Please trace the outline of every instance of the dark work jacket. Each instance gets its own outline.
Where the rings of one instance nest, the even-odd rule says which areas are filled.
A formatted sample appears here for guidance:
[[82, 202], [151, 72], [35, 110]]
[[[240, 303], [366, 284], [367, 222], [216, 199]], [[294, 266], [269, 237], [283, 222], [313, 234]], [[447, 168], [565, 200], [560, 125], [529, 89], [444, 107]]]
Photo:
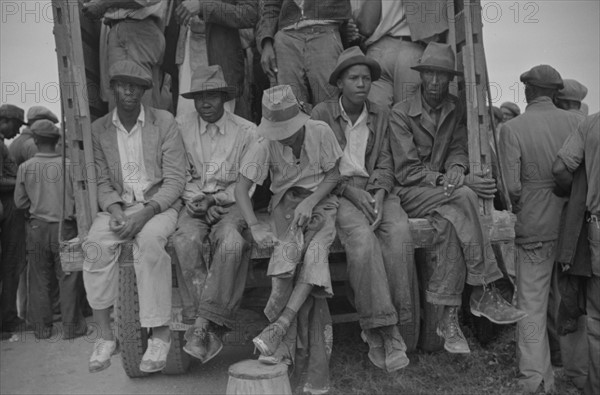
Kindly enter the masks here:
[[333, 20], [341, 23], [347, 21], [351, 16], [351, 8], [349, 0], [304, 0], [304, 6], [302, 10], [294, 0], [261, 0], [261, 13], [257, 27], [256, 38], [258, 49], [262, 51], [262, 44], [264, 40], [268, 38], [273, 39], [277, 31], [306, 19], [313, 20]]
[[[368, 113], [367, 124], [370, 134], [367, 143], [365, 155], [365, 167], [367, 172], [370, 176], [366, 189], [370, 192], [380, 189], [384, 189], [388, 194], [394, 186], [394, 177], [393, 168], [394, 164], [389, 145], [389, 111], [367, 100], [367, 109]], [[346, 122], [342, 116], [340, 107], [339, 100], [330, 100], [319, 104], [312, 110], [311, 119], [320, 120], [326, 122], [332, 129], [343, 151], [347, 143], [345, 134]], [[343, 178], [340, 183], [342, 186], [344, 182]]]

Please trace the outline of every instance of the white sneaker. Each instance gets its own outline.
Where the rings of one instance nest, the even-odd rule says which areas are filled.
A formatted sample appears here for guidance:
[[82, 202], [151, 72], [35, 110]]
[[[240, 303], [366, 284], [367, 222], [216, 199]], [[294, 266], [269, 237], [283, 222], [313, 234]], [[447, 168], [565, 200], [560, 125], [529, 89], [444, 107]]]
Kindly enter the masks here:
[[101, 338], [95, 341], [93, 352], [90, 358], [89, 363], [89, 372], [92, 373], [99, 372], [109, 367], [111, 363], [111, 356], [115, 354], [117, 350], [117, 345], [116, 341], [112, 340], [106, 340]]
[[139, 367], [142, 372], [151, 373], [160, 371], [164, 369], [166, 365], [167, 356], [170, 350], [171, 342], [165, 342], [158, 338], [150, 338], [148, 341], [148, 347], [143, 357]]

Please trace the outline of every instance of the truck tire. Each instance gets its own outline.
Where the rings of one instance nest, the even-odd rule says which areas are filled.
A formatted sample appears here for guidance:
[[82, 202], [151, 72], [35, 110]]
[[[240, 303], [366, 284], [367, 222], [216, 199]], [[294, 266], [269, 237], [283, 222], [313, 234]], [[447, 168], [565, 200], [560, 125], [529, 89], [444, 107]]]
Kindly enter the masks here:
[[182, 350], [185, 343], [183, 331], [171, 331], [171, 346], [167, 358], [166, 366], [162, 371], [163, 374], [172, 375], [177, 375], [184, 374], [188, 371], [191, 361], [191, 356]]
[[418, 249], [415, 254], [415, 259], [419, 274], [421, 297], [421, 328], [419, 340], [419, 348], [426, 352], [436, 352], [443, 349], [444, 342], [442, 338], [438, 336], [436, 331], [438, 322], [441, 318], [443, 313], [443, 306], [435, 305], [426, 301], [425, 292], [427, 288], [427, 284], [432, 274], [436, 261], [437, 257], [434, 252], [426, 249]]
[[116, 312], [115, 316], [117, 331], [117, 338], [120, 346], [122, 363], [124, 369], [128, 377], [133, 378], [146, 376], [148, 374], [139, 370], [139, 366], [148, 343], [148, 333], [147, 329], [141, 327], [139, 319], [139, 302], [135, 272], [133, 266], [125, 266], [121, 265], [119, 268], [119, 289], [116, 307]]

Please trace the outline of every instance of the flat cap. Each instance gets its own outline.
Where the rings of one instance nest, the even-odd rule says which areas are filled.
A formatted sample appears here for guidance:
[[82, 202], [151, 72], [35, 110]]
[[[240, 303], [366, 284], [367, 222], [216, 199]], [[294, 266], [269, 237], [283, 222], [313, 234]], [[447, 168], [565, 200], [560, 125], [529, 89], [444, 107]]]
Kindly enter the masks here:
[[516, 103], [510, 102], [503, 102], [500, 107], [501, 109], [504, 108], [510, 111], [515, 116], [516, 116], [520, 115], [521, 111], [519, 107]]
[[30, 127], [30, 129], [34, 136], [50, 138], [56, 138], [60, 136], [60, 132], [58, 127], [51, 121], [46, 119], [42, 119], [34, 122]]
[[10, 118], [19, 120], [20, 122], [24, 124], [24, 110], [14, 105], [9, 104], [5, 104], [0, 106], [0, 117], [5, 118]]
[[564, 87], [557, 93], [556, 99], [576, 101], [577, 102], [582, 102], [585, 97], [586, 97], [588, 90], [584, 85], [573, 79], [563, 79]]
[[29, 125], [32, 125], [35, 121], [43, 119], [49, 120], [55, 124], [59, 122], [58, 117], [51, 111], [47, 108], [43, 106], [31, 106], [27, 112], [27, 121]]
[[150, 89], [152, 86], [152, 77], [150, 71], [146, 68], [130, 60], [122, 60], [116, 62], [110, 66], [109, 73], [110, 81], [120, 81], [135, 84], [141, 86], [145, 89]]
[[538, 65], [520, 75], [520, 79], [523, 83], [543, 88], [556, 89], [561, 89], [564, 87], [562, 78], [557, 70], [548, 65]]

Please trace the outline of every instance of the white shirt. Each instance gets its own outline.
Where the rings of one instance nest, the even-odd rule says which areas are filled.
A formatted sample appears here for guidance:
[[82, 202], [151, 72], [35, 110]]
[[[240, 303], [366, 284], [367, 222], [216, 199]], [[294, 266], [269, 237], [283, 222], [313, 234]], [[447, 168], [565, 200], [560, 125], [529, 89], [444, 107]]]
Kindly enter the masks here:
[[[373, 34], [365, 40], [365, 45], [369, 46], [385, 36], [398, 37], [411, 35], [410, 29], [406, 17], [406, 5], [404, 0], [381, 0], [381, 19]], [[362, 6], [368, 6], [368, 0], [351, 0], [351, 6], [354, 17], [356, 18]], [[406, 3], [413, 8], [408, 12], [415, 12], [415, 4]]]
[[145, 115], [144, 106], [142, 105], [135, 125], [129, 133], [120, 121], [116, 107], [113, 111], [112, 121], [117, 130], [117, 137], [123, 184], [123, 192], [121, 197], [126, 204], [130, 204], [135, 201], [140, 202], [145, 202], [144, 191], [149, 187], [150, 183], [145, 166], [143, 152], [142, 135], [142, 131], [145, 121]]
[[346, 122], [345, 135], [346, 139], [346, 143], [340, 163], [339, 167], [340, 175], [348, 177], [356, 176], [369, 177], [365, 167], [365, 160], [366, 150], [369, 134], [367, 123], [368, 112], [365, 104], [359, 117], [353, 125], [343, 106], [340, 96], [339, 102], [342, 117]]

